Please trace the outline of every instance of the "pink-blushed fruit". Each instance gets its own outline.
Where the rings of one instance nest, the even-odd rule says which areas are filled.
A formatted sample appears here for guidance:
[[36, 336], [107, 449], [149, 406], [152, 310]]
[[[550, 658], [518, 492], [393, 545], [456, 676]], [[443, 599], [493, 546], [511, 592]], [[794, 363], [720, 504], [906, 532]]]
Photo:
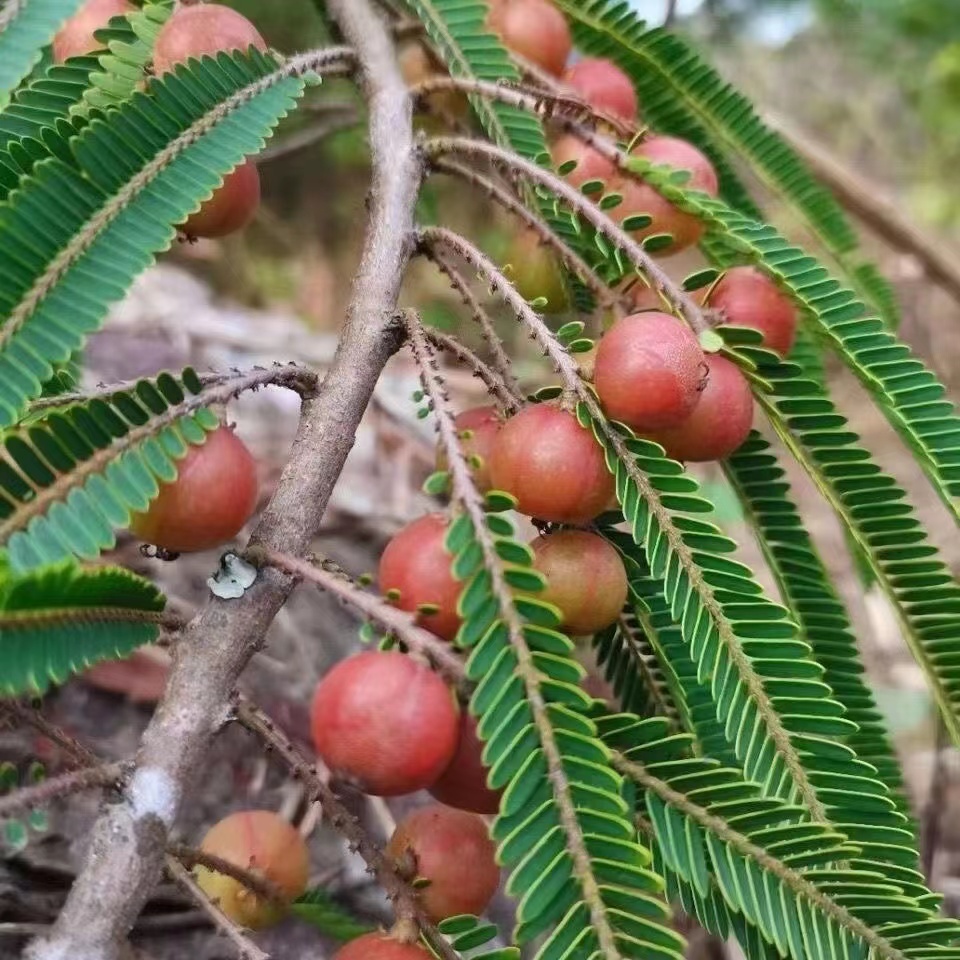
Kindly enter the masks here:
[[636, 119], [638, 111], [637, 95], [631, 79], [613, 62], [604, 58], [588, 58], [579, 59], [567, 70], [564, 79], [585, 101], [597, 111], [610, 114], [625, 121], [632, 121]]
[[798, 320], [797, 311], [792, 301], [769, 276], [753, 266], [741, 266], [728, 270], [710, 292], [708, 306], [722, 312], [727, 322], [733, 325], [753, 328], [763, 333], [763, 345], [783, 356], [788, 355], [794, 344]]
[[552, 403], [529, 405], [506, 422], [496, 439], [490, 461], [491, 478], [494, 488], [507, 492], [517, 499], [517, 510], [529, 516], [559, 523], [584, 524], [603, 511], [615, 489], [613, 479], [606, 466], [604, 452], [590, 432], [581, 426], [573, 414]]
[[[403, 610], [418, 614], [419, 622], [427, 629], [444, 639], [453, 640], [462, 621], [456, 609], [463, 585], [454, 578], [451, 568], [454, 559], [447, 551], [444, 543], [448, 528], [448, 519], [443, 513], [434, 513], [419, 518], [400, 530], [387, 545], [381, 557], [379, 568], [379, 584], [383, 593], [391, 595], [394, 603]], [[422, 605], [436, 606], [436, 612], [425, 614], [418, 611]]]
[[668, 455], [677, 461], [704, 462], [724, 459], [737, 450], [747, 438], [752, 427], [754, 402], [748, 381], [733, 362], [717, 354], [707, 354], [707, 381], [699, 403], [689, 418], [678, 426], [662, 431], [650, 432], [646, 435], [663, 445]]
[[220, 546], [234, 538], [253, 514], [258, 498], [257, 466], [248, 449], [230, 428], [223, 426], [209, 434], [203, 445], [192, 447], [178, 463], [178, 476], [173, 482], [161, 484], [158, 495], [144, 512], [133, 516], [129, 528], [140, 539], [172, 552], [193, 552]]
[[626, 571], [620, 556], [614, 547], [602, 537], [587, 531], [565, 530], [537, 537], [531, 544], [534, 554], [534, 566], [547, 579], [547, 588], [535, 597], [559, 607], [563, 616], [562, 629], [575, 636], [590, 635], [607, 628], [618, 619], [626, 602], [628, 590]]
[[259, 174], [254, 160], [247, 160], [226, 176], [222, 184], [197, 212], [191, 215], [180, 228], [188, 237], [220, 238], [241, 229], [251, 222], [259, 207], [261, 194]]
[[202, 841], [201, 850], [272, 882], [283, 895], [285, 903], [277, 903], [261, 898], [237, 879], [202, 866], [196, 868], [197, 883], [231, 920], [245, 927], [259, 929], [280, 922], [285, 912], [285, 905], [300, 896], [307, 887], [309, 864], [306, 844], [300, 833], [289, 823], [271, 811], [249, 810], [231, 814], [212, 827]]
[[498, 889], [500, 872], [496, 862], [496, 852], [484, 821], [478, 815], [439, 804], [433, 804], [413, 811], [397, 827], [387, 847], [387, 854], [403, 869], [411, 867], [417, 876], [430, 880], [429, 884], [419, 889], [419, 900], [426, 914], [436, 923], [448, 918], [464, 914], [481, 915]]
[[606, 414], [638, 431], [657, 430], [678, 425], [692, 413], [700, 401], [706, 369], [704, 353], [690, 327], [668, 314], [651, 311], [631, 315], [616, 322], [600, 341], [594, 368], [594, 384]]
[[[460, 438], [461, 448], [468, 458], [478, 458], [480, 463], [472, 468], [473, 478], [480, 492], [485, 493], [490, 489], [489, 458], [495, 438], [503, 424], [503, 420], [495, 406], [487, 405], [466, 410], [457, 415], [455, 423]], [[439, 448], [437, 458], [437, 470], [448, 470], [448, 461], [443, 450]], [[464, 433], [469, 433], [470, 437], [465, 437]]]
[[[695, 216], [683, 212], [668, 201], [653, 187], [634, 178], [624, 177], [617, 187], [624, 200], [616, 210], [616, 214], [622, 221], [631, 215], [644, 214], [653, 217], [650, 225], [634, 232], [634, 236], [641, 240], [656, 234], [670, 234], [673, 239], [669, 246], [663, 248], [662, 253], [666, 255], [677, 253], [699, 242], [704, 230], [703, 224]], [[702, 191], [714, 197], [719, 191], [719, 183], [715, 170], [707, 157], [689, 143], [678, 138], [663, 136], [653, 136], [646, 139], [633, 151], [634, 155], [645, 157], [652, 163], [690, 172], [690, 177], [685, 185], [686, 189]]]
[[429, 790], [435, 799], [449, 806], [479, 814], [495, 814], [498, 810], [502, 791], [494, 791], [487, 786], [488, 769], [483, 765], [482, 756], [484, 746], [478, 735], [476, 720], [468, 711], [462, 711], [457, 749], [449, 765]]
[[598, 180], [606, 184], [615, 182], [617, 170], [614, 163], [573, 135], [568, 134], [558, 138], [550, 149], [554, 167], [558, 168], [572, 160], [577, 161], [577, 166], [565, 175], [565, 180], [578, 189], [585, 183]]
[[375, 796], [397, 796], [430, 787], [450, 763], [457, 747], [460, 713], [453, 693], [436, 673], [407, 655], [394, 651], [381, 652], [367, 651], [340, 662], [318, 683], [312, 703], [311, 724], [316, 751], [333, 773]]
[[251, 46], [264, 52], [267, 48], [266, 42], [251, 22], [235, 10], [219, 4], [207, 3], [178, 7], [161, 29], [155, 41], [153, 65], [155, 74], [162, 75], [188, 59], [215, 56], [222, 51], [247, 51]]
[[490, 6], [488, 23], [492, 31], [499, 36], [504, 46], [555, 76], [562, 75], [572, 48], [572, 39], [568, 25], [562, 13], [548, 0], [493, 0]]
[[385, 934], [377, 933], [370, 933], [347, 943], [334, 955], [333, 960], [431, 960], [433, 955], [417, 944], [404, 943]]
[[128, 14], [136, 8], [126, 0], [87, 0], [73, 17], [67, 20], [55, 36], [52, 43], [52, 55], [55, 63], [62, 63], [69, 58], [88, 54], [101, 48], [102, 44], [95, 38], [94, 32], [107, 26], [112, 17]]

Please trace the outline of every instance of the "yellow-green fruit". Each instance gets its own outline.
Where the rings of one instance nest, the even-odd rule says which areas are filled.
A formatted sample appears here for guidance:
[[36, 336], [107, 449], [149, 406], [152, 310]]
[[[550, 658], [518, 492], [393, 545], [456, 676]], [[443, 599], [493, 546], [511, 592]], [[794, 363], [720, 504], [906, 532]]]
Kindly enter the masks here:
[[562, 313], [569, 308], [569, 298], [562, 269], [554, 253], [542, 243], [540, 238], [534, 231], [526, 231], [518, 236], [511, 244], [505, 259], [504, 268], [519, 293], [529, 302], [541, 297], [547, 299], [547, 306], [538, 308], [540, 312], [550, 314]]
[[206, 835], [201, 845], [201, 850], [272, 882], [283, 896], [279, 902], [272, 902], [260, 897], [236, 879], [201, 866], [196, 868], [196, 881], [207, 896], [217, 903], [225, 915], [238, 924], [251, 929], [260, 929], [279, 922], [286, 912], [286, 906], [305, 891], [308, 880], [308, 854], [305, 842], [299, 833], [291, 824], [272, 812], [254, 810], [234, 813], [217, 823]]

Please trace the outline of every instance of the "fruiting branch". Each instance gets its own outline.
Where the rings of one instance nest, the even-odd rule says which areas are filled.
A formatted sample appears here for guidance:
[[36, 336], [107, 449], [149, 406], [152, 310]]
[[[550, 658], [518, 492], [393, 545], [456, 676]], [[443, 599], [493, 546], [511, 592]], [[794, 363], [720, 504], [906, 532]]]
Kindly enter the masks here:
[[[384, 365], [399, 346], [401, 334], [393, 315], [405, 267], [412, 250], [413, 215], [422, 174], [420, 159], [414, 149], [410, 97], [397, 68], [390, 35], [368, 0], [327, 0], [326, 8], [356, 52], [369, 105], [373, 177], [368, 228], [343, 334], [328, 374], [315, 396], [304, 401], [296, 441], [275, 493], [257, 525], [251, 542], [297, 555], [309, 550]], [[240, 600], [212, 600], [182, 636], [164, 698], [144, 734], [135, 772], [121, 802], [105, 810], [94, 830], [89, 856], [49, 937], [32, 945], [27, 955], [36, 960], [65, 955], [95, 955], [105, 960], [118, 960], [125, 938], [161, 873], [167, 834], [190, 784], [197, 783], [210, 741], [226, 714], [227, 702], [241, 672], [262, 644], [268, 628], [293, 588], [294, 578], [269, 569]], [[153, 792], [135, 792], [150, 783]]]
[[399, 920], [413, 920], [442, 960], [460, 960], [457, 955], [424, 914], [418, 901], [415, 889], [399, 875], [395, 866], [369, 836], [360, 823], [308, 761], [299, 752], [290, 740], [263, 711], [241, 695], [235, 697], [235, 715], [238, 721], [260, 739], [266, 747], [286, 764], [293, 776], [303, 784], [311, 800], [320, 802], [324, 817], [347, 841], [351, 851], [359, 854], [392, 903]]
[[88, 790], [113, 786], [120, 782], [128, 768], [127, 764], [118, 762], [83, 768], [48, 779], [33, 786], [20, 789], [0, 797], [0, 818], [6, 817], [41, 806], [53, 800]]
[[450, 645], [416, 624], [414, 616], [396, 608], [360, 587], [332, 562], [324, 559], [312, 562], [295, 558], [278, 551], [265, 551], [264, 558], [267, 563], [299, 579], [311, 582], [323, 590], [332, 594], [397, 637], [408, 649], [427, 657], [438, 671], [451, 682], [458, 685], [464, 682], [463, 664]]
[[445, 168], [442, 161], [449, 156], [456, 156], [475, 161], [480, 160], [489, 161], [551, 191], [564, 201], [572, 210], [626, 254], [633, 265], [691, 327], [698, 335], [711, 327], [699, 305], [659, 266], [654, 258], [636, 241], [590, 200], [555, 174], [517, 155], [484, 141], [466, 138], [442, 137], [427, 141], [424, 148], [436, 168], [456, 173], [460, 165]]
[[[406, 318], [410, 346], [419, 367], [425, 392], [431, 403], [441, 445], [447, 455], [455, 500], [470, 518], [502, 617], [517, 659], [518, 668], [546, 761], [550, 780], [576, 877], [603, 955], [610, 960], [618, 960], [621, 956], [613, 929], [600, 893], [600, 886], [593, 869], [585, 837], [580, 825], [570, 783], [563, 766], [562, 757], [541, 687], [541, 676], [523, 632], [523, 622], [516, 608], [512, 591], [504, 576], [503, 565], [486, 522], [485, 505], [472, 479], [471, 469], [460, 442], [453, 412], [437, 368], [436, 359], [416, 314], [407, 311]], [[428, 231], [423, 231], [420, 238], [425, 238]]]
[[650, 510], [704, 608], [708, 611], [736, 669], [754, 702], [805, 806], [814, 820], [824, 822], [829, 818], [803, 765], [801, 758], [750, 659], [745, 652], [734, 629], [668, 508], [664, 505], [661, 493], [637, 464], [627, 445], [625, 437], [609, 424], [595, 396], [582, 380], [576, 363], [545, 324], [482, 251], [465, 238], [446, 228], [432, 227], [420, 231], [421, 243], [430, 246], [438, 244], [453, 250], [478, 270], [532, 335], [560, 375], [566, 389], [584, 406]]

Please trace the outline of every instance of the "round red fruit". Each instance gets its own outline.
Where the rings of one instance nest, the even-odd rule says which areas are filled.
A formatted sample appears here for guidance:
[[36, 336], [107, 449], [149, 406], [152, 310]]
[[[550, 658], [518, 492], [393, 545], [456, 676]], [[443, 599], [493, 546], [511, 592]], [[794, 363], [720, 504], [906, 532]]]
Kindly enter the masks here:
[[476, 719], [466, 711], [462, 711], [457, 749], [451, 762], [429, 791], [435, 799], [449, 806], [479, 814], [496, 814], [499, 808], [501, 791], [494, 791], [487, 786], [488, 769], [483, 765], [482, 756], [484, 746], [478, 735]]
[[618, 619], [627, 600], [628, 588], [625, 568], [617, 551], [609, 542], [596, 534], [586, 531], [567, 530], [537, 537], [531, 544], [534, 554], [534, 566], [548, 580], [546, 589], [534, 597], [557, 606], [563, 615], [562, 628], [574, 636], [591, 635], [608, 627]]
[[[481, 494], [490, 490], [489, 459], [493, 444], [497, 434], [504, 423], [495, 406], [481, 406], [464, 411], [455, 418], [455, 425], [459, 435], [462, 450], [469, 459], [478, 459], [480, 464], [473, 464], [473, 478]], [[448, 461], [442, 448], [437, 455], [437, 470], [448, 470]]]
[[381, 933], [369, 933], [348, 943], [334, 955], [333, 960], [432, 960], [432, 955], [417, 944], [405, 943]]
[[594, 370], [594, 385], [607, 415], [639, 431], [657, 430], [678, 425], [690, 416], [700, 401], [706, 367], [704, 353], [690, 328], [670, 315], [655, 310], [635, 314], [616, 322], [600, 340]]
[[180, 229], [189, 237], [219, 238], [230, 234], [245, 227], [253, 218], [258, 209], [260, 201], [260, 179], [256, 164], [251, 160], [247, 160], [225, 177], [223, 183], [201, 207], [184, 222]]
[[252, 46], [264, 52], [267, 48], [266, 43], [254, 25], [244, 16], [231, 8], [219, 4], [207, 3], [187, 6], [179, 6], [161, 29], [155, 41], [153, 67], [156, 75], [162, 75], [188, 59], [215, 56], [222, 51], [246, 51]]
[[94, 37], [94, 32], [107, 26], [111, 18], [127, 14], [136, 8], [126, 0], [87, 0], [73, 17], [67, 20], [55, 36], [52, 43], [52, 55], [55, 63], [62, 63], [69, 58], [84, 55], [99, 50], [103, 45]]
[[208, 435], [203, 445], [193, 446], [179, 462], [177, 480], [161, 485], [158, 495], [144, 513], [134, 515], [130, 524], [131, 531], [142, 540], [173, 552], [193, 552], [217, 547], [233, 539], [253, 514], [258, 498], [257, 466], [248, 449], [230, 428], [223, 426]]
[[708, 306], [722, 312], [728, 324], [756, 329], [762, 333], [764, 345], [782, 356], [788, 355], [794, 343], [798, 319], [794, 304], [769, 276], [751, 265], [732, 268], [726, 272], [709, 294]]
[[444, 543], [448, 528], [447, 518], [440, 512], [424, 516], [409, 524], [396, 534], [387, 545], [381, 557], [379, 568], [379, 581], [382, 592], [390, 595], [397, 607], [416, 614], [421, 606], [429, 605], [437, 608], [436, 612], [419, 614], [419, 621], [426, 629], [447, 640], [453, 640], [462, 621], [456, 609], [463, 585], [454, 578], [451, 568], [453, 560]]
[[738, 449], [749, 436], [753, 419], [753, 399], [749, 383], [734, 363], [719, 355], [711, 354], [706, 359], [708, 369], [707, 382], [697, 406], [689, 418], [677, 427], [646, 434], [663, 446], [670, 457], [681, 462], [704, 462], [724, 459]]
[[464, 914], [479, 915], [483, 913], [499, 886], [500, 871], [496, 863], [496, 852], [485, 823], [479, 816], [439, 804], [416, 809], [399, 824], [387, 847], [387, 852], [401, 870], [412, 867], [417, 876], [431, 881], [419, 891], [419, 900], [428, 917], [436, 923], [448, 918]]
[[494, 488], [507, 492], [517, 499], [517, 510], [529, 516], [558, 523], [585, 524], [604, 510], [614, 492], [614, 481], [607, 468], [603, 450], [588, 430], [582, 427], [574, 415], [553, 404], [531, 404], [506, 422], [497, 437], [490, 460], [491, 478]]
[[611, 60], [600, 58], [583, 58], [574, 63], [567, 71], [564, 79], [589, 105], [599, 112], [607, 113], [626, 121], [632, 121], [636, 119], [638, 111], [638, 103], [634, 86], [630, 78], [615, 64]]
[[518, 55], [530, 61], [555, 76], [560, 76], [563, 72], [572, 48], [572, 39], [569, 28], [563, 15], [549, 0], [494, 0], [490, 5], [488, 25], [498, 35], [505, 46]]
[[510, 268], [507, 272], [512, 279], [517, 290], [526, 300], [531, 302], [541, 297], [548, 302], [538, 310], [545, 314], [556, 314], [568, 309], [569, 303], [563, 272], [556, 256], [534, 231], [523, 231], [512, 243], [507, 253], [506, 262]]
[[285, 912], [285, 905], [303, 894], [308, 882], [308, 852], [304, 839], [290, 823], [270, 811], [254, 810], [234, 813], [217, 823], [206, 835], [201, 845], [201, 850], [272, 882], [283, 896], [285, 902], [277, 903], [261, 898], [238, 880], [203, 866], [196, 867], [197, 883], [210, 899], [216, 901], [221, 909], [230, 919], [244, 927], [259, 929], [279, 922]]
[[454, 695], [441, 678], [424, 665], [399, 652], [362, 652], [338, 664], [319, 682], [313, 699], [311, 721], [316, 751], [336, 776], [349, 781], [368, 793], [380, 796], [397, 796], [430, 787], [449, 764], [456, 750], [459, 724], [458, 708]]
[[[666, 254], [678, 253], [698, 242], [705, 230], [699, 219], [678, 209], [651, 186], [633, 178], [624, 178], [618, 188], [624, 200], [618, 208], [620, 219], [641, 213], [652, 217], [651, 224], [633, 233], [640, 241], [652, 235], [671, 234], [672, 242], [661, 251]], [[688, 171], [691, 175], [684, 187], [691, 190], [698, 190], [714, 196], [720, 191], [716, 173], [708, 158], [686, 141], [667, 136], [652, 136], [645, 140], [633, 151], [634, 155], [645, 157], [654, 164]]]
[[577, 162], [577, 166], [565, 175], [564, 179], [578, 189], [589, 181], [600, 181], [605, 184], [613, 181], [616, 175], [616, 167], [614, 163], [576, 137], [572, 134], [559, 137], [552, 146], [551, 153], [554, 166], [558, 169], [564, 164], [572, 160]]

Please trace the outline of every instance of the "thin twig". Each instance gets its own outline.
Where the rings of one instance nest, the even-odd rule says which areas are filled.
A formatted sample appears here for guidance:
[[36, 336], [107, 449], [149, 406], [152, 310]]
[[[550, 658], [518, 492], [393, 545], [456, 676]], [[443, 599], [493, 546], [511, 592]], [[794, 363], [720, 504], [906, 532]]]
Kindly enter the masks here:
[[497, 333], [492, 319], [476, 298], [468, 282], [448, 256], [443, 251], [435, 252], [431, 258], [439, 270], [449, 279], [454, 290], [460, 295], [463, 302], [470, 310], [475, 321], [479, 327], [483, 338], [490, 350], [493, 369], [498, 373], [513, 396], [519, 399], [512, 371], [512, 362], [505, 350], [501, 339]]
[[30, 787], [25, 787], [4, 795], [0, 796], [0, 818], [6, 817], [44, 805], [55, 799], [92, 789], [114, 786], [121, 780], [128, 765], [118, 762], [83, 768], [50, 778]]
[[554, 173], [487, 142], [467, 138], [446, 137], [429, 140], [424, 147], [430, 158], [441, 158], [451, 155], [471, 160], [483, 159], [507, 168], [531, 182], [547, 188], [558, 196], [595, 229], [623, 251], [635, 267], [689, 325], [698, 334], [710, 328], [710, 324], [696, 300], [684, 291], [634, 239], [597, 206]]
[[523, 220], [526, 226], [535, 232], [545, 244], [550, 245], [561, 260], [595, 295], [601, 308], [609, 309], [616, 318], [622, 317], [624, 312], [619, 298], [588, 263], [552, 230], [550, 226], [530, 210], [510, 192], [482, 173], [474, 168], [448, 160], [441, 160], [434, 163], [436, 169], [461, 178], [475, 185], [506, 210]]
[[[296, 440], [278, 485], [255, 530], [250, 542], [299, 555], [309, 550], [383, 368], [399, 346], [402, 334], [393, 313], [412, 246], [414, 211], [422, 175], [422, 160], [414, 148], [411, 99], [397, 65], [390, 33], [368, 0], [326, 0], [325, 8], [353, 49], [369, 108], [373, 176], [364, 246], [340, 343], [328, 374], [315, 396], [304, 401]], [[126, 937], [161, 873], [168, 834], [189, 787], [199, 782], [209, 743], [226, 716], [229, 698], [243, 669], [263, 644], [267, 630], [294, 587], [293, 578], [268, 568], [241, 598], [227, 601], [212, 599], [182, 636], [164, 696], [142, 739], [137, 768], [121, 801], [105, 809], [93, 832], [87, 860], [49, 937], [28, 948], [30, 960], [70, 956], [96, 956], [101, 960], [119, 960]], [[293, 57], [289, 69], [305, 61]]]
[[928, 884], [933, 884], [933, 874], [937, 851], [940, 846], [942, 819], [947, 812], [946, 794], [949, 784], [949, 779], [946, 760], [946, 752], [950, 744], [950, 739], [939, 712], [936, 712], [937, 724], [934, 746], [934, 754], [927, 800], [923, 810], [920, 833], [921, 849], [921, 869]]
[[666, 8], [663, 20], [663, 27], [668, 28], [672, 26], [675, 20], [677, 11], [678, 0], [666, 0]]
[[190, 871], [172, 856], [167, 856], [165, 860], [166, 869], [170, 874], [193, 898], [204, 912], [208, 915], [215, 925], [234, 945], [241, 960], [270, 960], [270, 956], [254, 944], [233, 921], [224, 914], [216, 903], [209, 898], [199, 886]]
[[348, 105], [338, 105], [322, 113], [315, 122], [304, 128], [283, 138], [256, 157], [258, 166], [286, 157], [310, 147], [331, 136], [355, 126], [361, 121], [356, 109]]
[[264, 712], [242, 695], [237, 695], [235, 709], [236, 719], [255, 735], [287, 765], [293, 777], [303, 784], [311, 800], [319, 801], [325, 817], [346, 840], [351, 851], [359, 854], [394, 906], [398, 919], [414, 920], [442, 960], [460, 960], [423, 912], [415, 889], [399, 875], [395, 866], [369, 837], [360, 823], [313, 767], [299, 752], [290, 740]]
[[391, 605], [360, 587], [330, 561], [322, 559], [314, 562], [299, 559], [277, 551], [270, 550], [263, 553], [266, 562], [299, 579], [306, 580], [337, 597], [396, 636], [407, 648], [428, 658], [444, 677], [456, 685], [464, 682], [463, 662], [450, 645], [416, 624], [414, 616]]
[[168, 844], [167, 853], [174, 857], [186, 868], [190, 870], [197, 866], [202, 866], [210, 870], [236, 880], [261, 899], [276, 903], [284, 903], [287, 899], [280, 887], [264, 875], [238, 866], [230, 861], [197, 848], [181, 844]]
[[503, 380], [501, 376], [476, 355], [470, 348], [453, 336], [434, 329], [425, 331], [428, 337], [435, 346], [449, 353], [471, 368], [474, 375], [480, 378], [494, 396], [502, 410], [507, 413], [516, 412], [522, 401], [518, 394]]
[[101, 761], [92, 751], [78, 740], [47, 719], [39, 710], [17, 701], [0, 702], [0, 717], [4, 713], [18, 721], [29, 725], [60, 748], [68, 755], [69, 761], [74, 767], [82, 768], [99, 765]]

